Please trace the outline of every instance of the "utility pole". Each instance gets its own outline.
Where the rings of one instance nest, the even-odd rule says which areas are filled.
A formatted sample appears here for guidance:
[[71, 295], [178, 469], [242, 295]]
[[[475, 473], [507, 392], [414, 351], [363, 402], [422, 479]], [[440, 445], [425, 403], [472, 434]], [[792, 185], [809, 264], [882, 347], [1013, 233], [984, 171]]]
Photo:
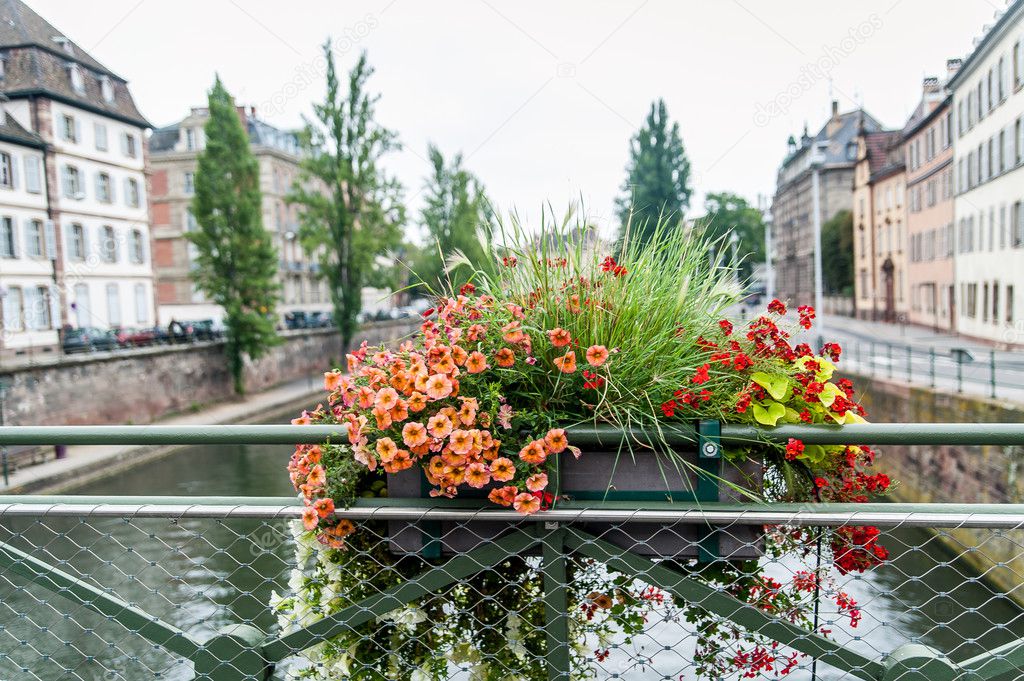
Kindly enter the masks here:
[[819, 143], [815, 143], [809, 161], [812, 172], [812, 196], [814, 259], [814, 306], [818, 316], [818, 334], [820, 338], [824, 339], [823, 308], [823, 285], [821, 232], [822, 226], [821, 219], [820, 172], [826, 158]]

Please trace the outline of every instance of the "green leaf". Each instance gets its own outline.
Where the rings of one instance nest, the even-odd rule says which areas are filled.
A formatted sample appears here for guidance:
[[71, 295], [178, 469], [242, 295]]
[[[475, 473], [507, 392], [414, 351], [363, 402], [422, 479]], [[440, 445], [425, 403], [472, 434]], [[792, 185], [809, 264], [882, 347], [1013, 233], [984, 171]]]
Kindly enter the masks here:
[[753, 404], [753, 413], [756, 421], [762, 425], [775, 426], [782, 417], [785, 416], [786, 408], [780, 403], [773, 401], [767, 401], [764, 406], [757, 404]]
[[755, 372], [751, 375], [751, 379], [766, 390], [775, 400], [781, 400], [787, 395], [789, 386], [789, 381], [788, 377], [781, 375], [770, 375], [763, 372]]
[[830, 407], [836, 398], [837, 397], [844, 394], [842, 390], [832, 383], [830, 382], [824, 384], [823, 391], [820, 393], [819, 398], [820, 402], [826, 407]]
[[827, 455], [827, 450], [822, 445], [807, 445], [799, 458], [805, 459], [813, 464], [819, 464], [823, 462]]

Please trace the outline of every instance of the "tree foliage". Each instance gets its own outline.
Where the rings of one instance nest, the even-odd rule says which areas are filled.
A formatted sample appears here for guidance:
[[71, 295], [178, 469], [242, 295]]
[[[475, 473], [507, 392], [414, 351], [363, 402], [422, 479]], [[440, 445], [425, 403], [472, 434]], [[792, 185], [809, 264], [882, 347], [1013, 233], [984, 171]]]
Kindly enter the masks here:
[[[440, 150], [432, 144], [428, 149], [432, 172], [425, 185], [426, 201], [421, 213], [421, 222], [427, 233], [427, 243], [413, 267], [416, 278], [432, 290], [441, 290], [450, 281], [456, 285], [469, 276], [470, 270], [487, 266], [488, 259], [485, 248], [491, 234], [491, 212], [482, 184], [473, 174], [463, 168], [461, 154], [455, 155], [447, 165]], [[446, 265], [451, 265], [451, 257], [460, 254], [459, 263], [446, 272]]]
[[631, 239], [643, 243], [649, 240], [659, 219], [663, 218], [681, 226], [692, 192], [690, 185], [690, 165], [681, 139], [678, 122], [670, 122], [664, 100], [659, 99], [651, 105], [645, 124], [631, 140], [629, 162], [627, 166], [627, 178], [622, 187], [623, 195], [616, 201], [618, 217], [623, 230], [629, 225], [632, 233]]
[[822, 225], [822, 263], [823, 285], [825, 294], [853, 296], [854, 268], [853, 258], [854, 252], [853, 221], [852, 212], [843, 209]]
[[764, 260], [764, 217], [761, 211], [752, 205], [744, 197], [729, 192], [707, 193], [704, 206], [707, 216], [702, 221], [704, 234], [715, 244], [719, 261], [732, 266], [730, 238], [732, 233], [738, 236], [737, 253], [740, 260], [740, 279], [748, 279], [751, 273], [753, 264]]
[[396, 133], [376, 123], [374, 111], [380, 96], [367, 93], [367, 82], [374, 72], [363, 52], [351, 71], [345, 88], [339, 81], [329, 40], [324, 46], [327, 91], [323, 102], [314, 106], [314, 120], [307, 120], [301, 138], [304, 155], [298, 179], [289, 194], [288, 201], [300, 206], [300, 238], [305, 249], [318, 256], [334, 308], [334, 317], [345, 347], [349, 346], [358, 325], [358, 316], [362, 306], [362, 288], [369, 283], [377, 267], [377, 260], [399, 242], [401, 226], [404, 220], [400, 184], [385, 175], [378, 163], [383, 154], [399, 148]]
[[278, 296], [277, 273], [277, 256], [269, 234], [263, 227], [258, 163], [251, 152], [249, 141], [232, 99], [218, 77], [208, 97], [209, 118], [205, 126], [206, 147], [199, 156], [191, 209], [199, 228], [185, 235], [196, 247], [194, 280], [213, 302], [223, 308], [227, 330], [226, 350], [236, 392], [244, 393], [244, 356], [258, 358], [278, 340], [275, 331], [275, 308]]

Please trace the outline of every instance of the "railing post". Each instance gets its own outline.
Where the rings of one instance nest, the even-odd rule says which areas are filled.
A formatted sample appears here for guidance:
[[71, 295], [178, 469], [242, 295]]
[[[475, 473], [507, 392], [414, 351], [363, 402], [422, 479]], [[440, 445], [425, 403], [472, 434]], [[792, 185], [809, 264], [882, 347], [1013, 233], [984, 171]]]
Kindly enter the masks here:
[[957, 393], [963, 393], [963, 352], [957, 352], [956, 357], [957, 371], [956, 375], [957, 385]]
[[910, 383], [912, 382], [912, 347], [909, 345], [906, 346], [907, 374], [907, 382]]
[[545, 632], [546, 648], [545, 660], [549, 681], [571, 681], [571, 656], [568, 620], [568, 597], [565, 540], [565, 530], [559, 527], [557, 523], [546, 523], [542, 526], [538, 525], [537, 529], [542, 539], [542, 568], [544, 584]]
[[891, 343], [887, 343], [887, 355], [888, 373], [888, 377], [890, 380], [893, 379], [893, 348]]
[[936, 355], [935, 348], [931, 347], [929, 350], [929, 363], [930, 385], [931, 389], [936, 387], [936, 369], [935, 365], [936, 361]]
[[996, 396], [996, 368], [995, 351], [990, 349], [990, 356], [989, 360], [990, 370], [990, 397], [994, 399]]
[[876, 346], [874, 341], [870, 342], [869, 357], [869, 361], [871, 365], [871, 374], [873, 377], [876, 375], [876, 371], [874, 359], [875, 358]]

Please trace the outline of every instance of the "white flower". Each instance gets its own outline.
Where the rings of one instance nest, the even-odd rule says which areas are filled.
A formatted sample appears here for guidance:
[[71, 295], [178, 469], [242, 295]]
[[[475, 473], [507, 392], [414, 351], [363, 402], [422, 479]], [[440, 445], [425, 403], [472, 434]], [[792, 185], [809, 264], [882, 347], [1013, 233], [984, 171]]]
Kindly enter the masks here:
[[425, 668], [418, 668], [413, 671], [410, 676], [410, 681], [432, 681], [432, 677], [429, 673]]
[[427, 620], [427, 614], [419, 608], [412, 606], [407, 607], [394, 610], [378, 618], [378, 622], [385, 622], [389, 621], [400, 627], [404, 627], [410, 631], [414, 630], [415, 626]]

